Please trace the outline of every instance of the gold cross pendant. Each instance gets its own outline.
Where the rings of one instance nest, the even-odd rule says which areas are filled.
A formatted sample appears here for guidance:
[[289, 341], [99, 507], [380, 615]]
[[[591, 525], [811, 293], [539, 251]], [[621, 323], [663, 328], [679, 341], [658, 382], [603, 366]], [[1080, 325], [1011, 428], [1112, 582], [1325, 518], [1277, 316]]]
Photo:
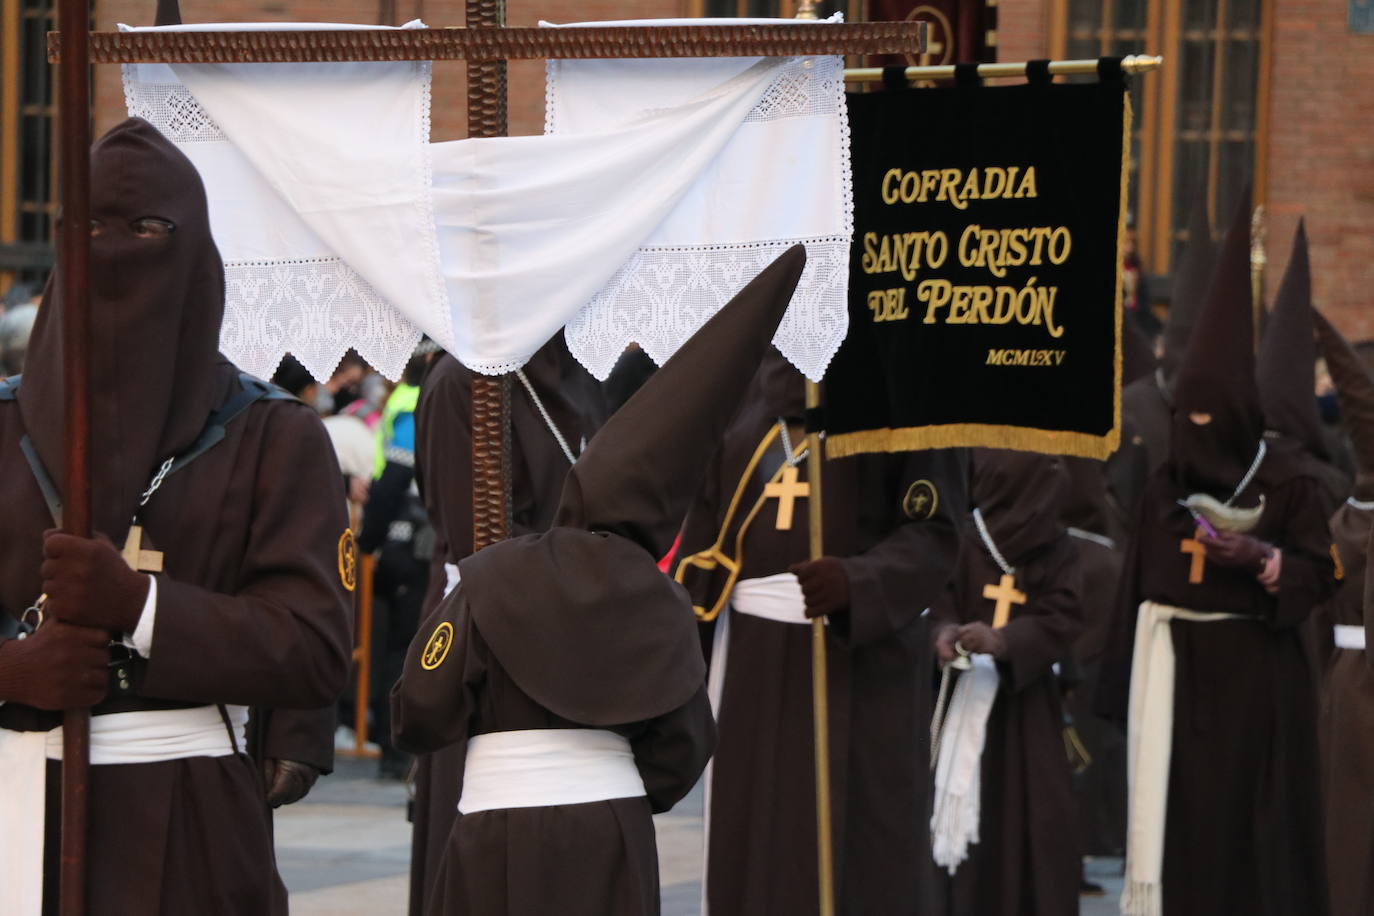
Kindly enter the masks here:
[[998, 585], [986, 584], [983, 590], [983, 598], [996, 601], [992, 626], [996, 629], [1004, 627], [1008, 622], [1012, 605], [1024, 605], [1027, 601], [1027, 595], [1015, 588], [1014, 576], [1003, 573]]
[[142, 526], [134, 525], [129, 530], [122, 554], [123, 558], [130, 568], [140, 572], [161, 572], [163, 568], [163, 552], [142, 549]]
[[1191, 555], [1191, 560], [1187, 583], [1195, 585], [1200, 584], [1204, 581], [1205, 556], [1205, 546], [1200, 542], [1201, 531], [1199, 527], [1195, 532], [1194, 537], [1190, 539], [1184, 539], [1180, 541], [1180, 552]]
[[793, 524], [795, 501], [799, 498], [808, 498], [810, 494], [810, 484], [799, 480], [799, 470], [796, 466], [788, 465], [783, 469], [781, 481], [767, 483], [764, 489], [764, 499], [777, 498], [779, 502], [775, 528], [779, 530], [790, 530]]

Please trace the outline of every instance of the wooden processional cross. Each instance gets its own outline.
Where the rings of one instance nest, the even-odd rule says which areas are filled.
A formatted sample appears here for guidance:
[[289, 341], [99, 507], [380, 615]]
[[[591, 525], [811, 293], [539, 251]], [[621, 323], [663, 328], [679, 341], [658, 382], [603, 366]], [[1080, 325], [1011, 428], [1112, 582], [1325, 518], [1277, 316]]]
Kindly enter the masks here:
[[782, 471], [780, 480], [765, 484], [764, 499], [775, 498], [779, 500], [777, 511], [775, 529], [780, 530], [790, 530], [793, 524], [796, 500], [809, 498], [811, 491], [809, 483], [801, 481], [798, 466], [787, 464]]
[[[507, 134], [506, 62], [511, 59], [582, 59], [924, 54], [926, 23], [913, 21], [796, 26], [729, 25], [554, 29], [504, 27], [505, 0], [467, 0], [464, 29], [321, 31], [90, 33], [88, 0], [58, 0], [58, 32], [49, 34], [49, 60], [59, 64], [60, 196], [65, 216], [59, 239], [60, 263], [68, 295], [64, 325], [66, 403], [65, 428], [67, 531], [80, 536], [91, 536], [88, 449], [89, 309], [88, 284], [89, 232], [90, 63], [212, 63], [467, 60], [469, 137], [499, 137]], [[473, 449], [474, 550], [507, 538], [511, 525], [509, 432], [510, 376], [475, 376], [473, 382]], [[84, 914], [84, 849], [89, 710], [65, 714], [60, 909], [63, 916]], [[828, 800], [818, 801], [821, 913], [833, 912]], [[63, 35], [89, 35], [88, 42], [64, 43]], [[828, 792], [821, 772], [817, 787]]]

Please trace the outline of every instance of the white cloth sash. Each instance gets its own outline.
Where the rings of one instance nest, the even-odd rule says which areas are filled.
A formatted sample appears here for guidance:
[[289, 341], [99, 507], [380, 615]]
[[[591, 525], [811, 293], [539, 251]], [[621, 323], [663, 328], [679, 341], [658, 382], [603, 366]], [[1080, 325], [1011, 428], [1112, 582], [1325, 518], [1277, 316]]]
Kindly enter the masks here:
[[1363, 625], [1346, 625], [1336, 624], [1333, 628], [1334, 641], [1336, 648], [1351, 650], [1362, 651], [1366, 650], [1366, 631]]
[[935, 789], [930, 826], [933, 860], [952, 875], [967, 857], [969, 846], [979, 841], [981, 778], [981, 757], [985, 742], [987, 721], [997, 696], [999, 677], [993, 657], [984, 653], [970, 656], [972, 667], [958, 677], [943, 725], [935, 777]]
[[[7, 784], [0, 798], [0, 916], [38, 916], [42, 908], [46, 783], [46, 760], [62, 760], [63, 730], [60, 726], [48, 732], [20, 732], [0, 729], [0, 770]], [[90, 759], [91, 765], [144, 764], [196, 757], [221, 757], [235, 753], [217, 706], [206, 706], [187, 709], [138, 711], [97, 716], [91, 718]], [[248, 716], [247, 707], [227, 706], [227, 712], [241, 748]]]
[[476, 736], [468, 742], [462, 794], [457, 809], [464, 815], [490, 810], [580, 804], [598, 801], [645, 796], [645, 789], [627, 738], [609, 731], [593, 729], [540, 729], [490, 733]]
[[1162, 916], [1162, 871], [1172, 740], [1175, 685], [1175, 657], [1170, 623], [1175, 620], [1204, 623], [1250, 618], [1228, 613], [1206, 613], [1145, 601], [1139, 607], [1132, 664], [1128, 720], [1128, 822], [1126, 880], [1120, 906], [1123, 916]]
[[730, 598], [731, 609], [740, 613], [783, 623], [796, 624], [810, 624], [810, 619], [805, 616], [805, 600], [797, 577], [791, 573], [781, 573], [771, 576], [742, 580], [736, 583]]

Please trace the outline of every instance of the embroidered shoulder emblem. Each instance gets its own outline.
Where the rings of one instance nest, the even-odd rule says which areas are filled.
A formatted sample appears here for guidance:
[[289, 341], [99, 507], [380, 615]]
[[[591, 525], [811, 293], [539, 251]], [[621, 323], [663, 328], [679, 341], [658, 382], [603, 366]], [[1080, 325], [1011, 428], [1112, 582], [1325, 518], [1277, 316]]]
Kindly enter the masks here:
[[355, 590], [357, 582], [357, 547], [355, 538], [351, 529], [345, 529], [338, 542], [338, 570], [342, 585], [350, 592]]
[[432, 671], [439, 667], [447, 657], [453, 641], [453, 628], [451, 622], [445, 621], [439, 624], [427, 641], [421, 654], [420, 663], [423, 670]]
[[1341, 556], [1339, 551], [1337, 545], [1333, 543], [1330, 548], [1330, 554], [1334, 564], [1334, 577], [1336, 581], [1342, 581], [1345, 577], [1345, 571]]
[[909, 518], [915, 520], [927, 520], [934, 516], [938, 508], [939, 502], [938, 493], [931, 481], [922, 479], [911, 484], [902, 501], [902, 508], [905, 515]]

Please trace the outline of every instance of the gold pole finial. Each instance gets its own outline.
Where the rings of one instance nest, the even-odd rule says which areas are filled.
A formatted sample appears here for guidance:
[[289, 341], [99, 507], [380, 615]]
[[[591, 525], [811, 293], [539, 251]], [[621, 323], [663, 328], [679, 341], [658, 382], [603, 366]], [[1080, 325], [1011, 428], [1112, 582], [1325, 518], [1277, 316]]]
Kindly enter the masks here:
[[816, 5], [814, 0], [801, 0], [795, 18], [802, 20], [817, 20]]

